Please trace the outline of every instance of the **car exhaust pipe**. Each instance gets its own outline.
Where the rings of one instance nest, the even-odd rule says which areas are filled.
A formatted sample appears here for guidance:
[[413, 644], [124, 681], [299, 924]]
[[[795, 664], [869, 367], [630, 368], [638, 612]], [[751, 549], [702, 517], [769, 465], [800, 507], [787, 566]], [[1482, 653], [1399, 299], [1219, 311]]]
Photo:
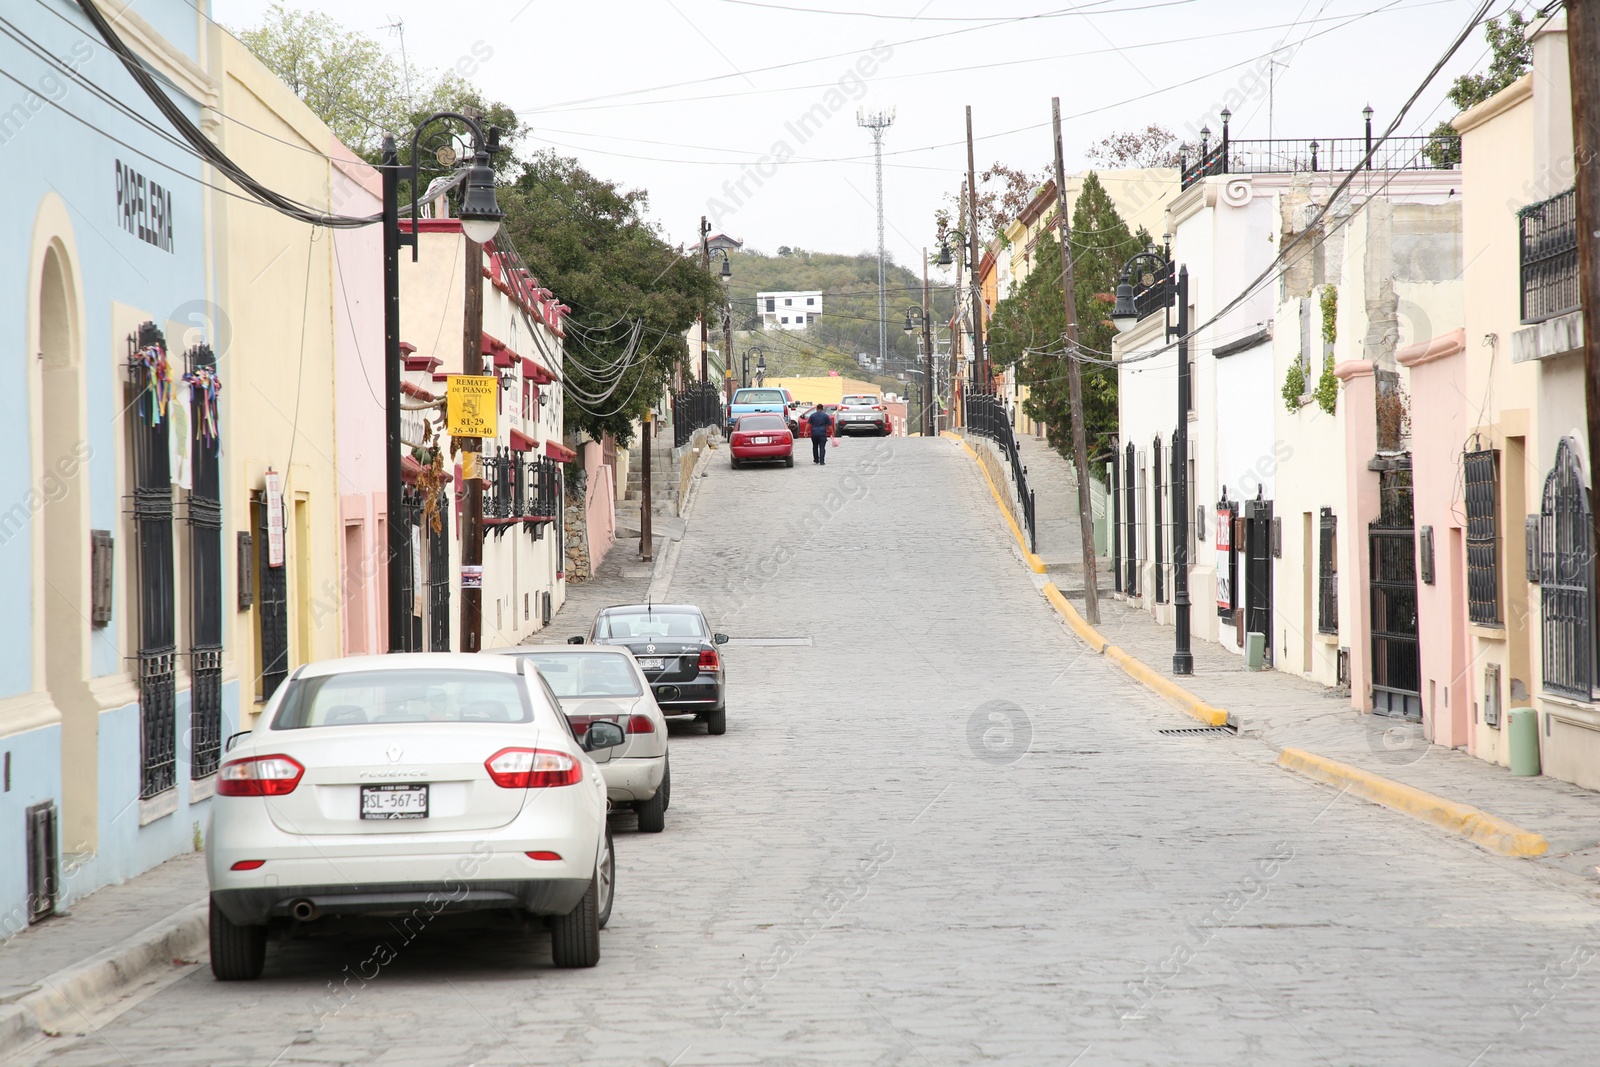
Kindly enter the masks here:
[[303, 898], [292, 902], [289, 908], [290, 916], [299, 922], [309, 922], [318, 917], [318, 909], [311, 900]]

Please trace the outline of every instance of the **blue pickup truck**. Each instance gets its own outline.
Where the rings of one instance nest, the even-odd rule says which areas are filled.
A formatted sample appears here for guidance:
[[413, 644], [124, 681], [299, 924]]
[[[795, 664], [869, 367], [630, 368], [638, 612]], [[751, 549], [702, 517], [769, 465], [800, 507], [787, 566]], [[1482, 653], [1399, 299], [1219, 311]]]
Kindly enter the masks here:
[[730, 434], [738, 418], [743, 415], [759, 413], [776, 414], [783, 417], [792, 434], [796, 431], [795, 416], [791, 408], [793, 401], [787, 389], [779, 387], [740, 388], [734, 392], [727, 416], [727, 429]]

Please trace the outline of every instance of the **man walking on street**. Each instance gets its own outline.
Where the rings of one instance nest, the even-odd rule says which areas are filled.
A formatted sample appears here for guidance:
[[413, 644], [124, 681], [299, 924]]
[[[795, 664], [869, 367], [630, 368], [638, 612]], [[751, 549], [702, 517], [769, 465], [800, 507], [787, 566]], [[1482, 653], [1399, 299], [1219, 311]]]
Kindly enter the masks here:
[[813, 463], [825, 464], [828, 438], [834, 419], [820, 403], [807, 417], [806, 421], [810, 428], [810, 434], [813, 450]]

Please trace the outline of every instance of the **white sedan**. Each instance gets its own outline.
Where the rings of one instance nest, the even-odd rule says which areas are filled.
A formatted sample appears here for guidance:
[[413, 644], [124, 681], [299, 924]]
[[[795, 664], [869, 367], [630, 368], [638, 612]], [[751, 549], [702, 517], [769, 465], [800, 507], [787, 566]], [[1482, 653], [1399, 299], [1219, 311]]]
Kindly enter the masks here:
[[627, 739], [614, 723], [595, 723], [580, 742], [531, 664], [509, 657], [450, 654], [410, 654], [351, 658], [304, 665], [279, 688], [252, 730], [230, 749], [219, 771], [207, 838], [212, 970], [219, 980], [255, 979], [262, 971], [269, 932], [289, 932], [327, 917], [382, 916], [409, 939], [442, 911], [496, 910], [548, 918], [557, 967], [591, 967], [599, 960], [599, 931], [611, 913], [615, 866], [606, 819], [606, 786], [598, 767]]
[[671, 786], [666, 721], [636, 660], [626, 649], [601, 646], [517, 646], [497, 651], [531, 661], [558, 700], [578, 736], [583, 738], [594, 722], [611, 721], [623, 729], [628, 739], [601, 768], [611, 803], [635, 808], [640, 832], [654, 833], [663, 831]]

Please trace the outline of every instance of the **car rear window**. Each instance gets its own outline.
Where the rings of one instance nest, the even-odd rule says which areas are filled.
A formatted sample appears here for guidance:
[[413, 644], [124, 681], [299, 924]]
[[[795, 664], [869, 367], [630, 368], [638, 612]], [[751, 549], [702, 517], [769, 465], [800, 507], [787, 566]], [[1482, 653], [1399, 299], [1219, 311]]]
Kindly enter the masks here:
[[705, 629], [698, 614], [657, 610], [649, 613], [603, 615], [597, 622], [596, 639], [671, 638], [697, 639], [705, 637]]
[[739, 404], [774, 403], [781, 404], [785, 402], [785, 395], [778, 389], [746, 389], [737, 391], [734, 395], [733, 402]]
[[535, 654], [523, 657], [532, 661], [558, 698], [636, 697], [643, 694], [628, 656], [619, 654], [567, 653], [555, 652]]
[[775, 415], [754, 415], [741, 417], [738, 423], [738, 429], [747, 431], [760, 430], [782, 430], [787, 428], [783, 419]]
[[272, 724], [273, 731], [383, 723], [439, 723], [530, 722], [534, 716], [522, 681], [518, 676], [487, 671], [438, 669], [400, 669], [340, 673], [292, 680]]
[[877, 406], [880, 402], [878, 397], [874, 395], [851, 395], [842, 397], [841, 406]]

